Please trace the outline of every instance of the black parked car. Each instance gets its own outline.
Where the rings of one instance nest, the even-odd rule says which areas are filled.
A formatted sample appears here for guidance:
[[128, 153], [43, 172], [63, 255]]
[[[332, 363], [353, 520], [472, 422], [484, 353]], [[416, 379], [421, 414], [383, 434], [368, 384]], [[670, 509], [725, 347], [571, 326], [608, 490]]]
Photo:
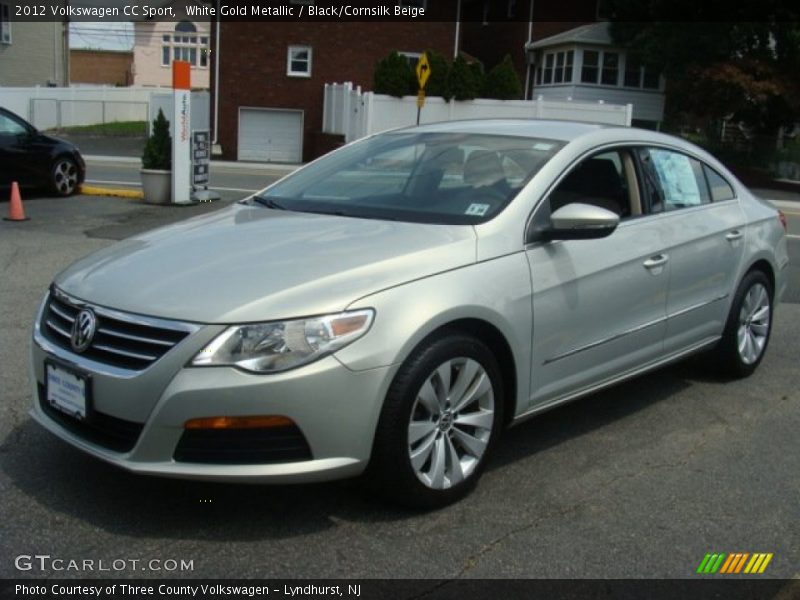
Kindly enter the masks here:
[[6, 186], [15, 181], [24, 186], [50, 188], [59, 195], [66, 196], [75, 193], [85, 177], [85, 163], [77, 147], [65, 141], [45, 135], [19, 116], [10, 111], [0, 107], [0, 186]]

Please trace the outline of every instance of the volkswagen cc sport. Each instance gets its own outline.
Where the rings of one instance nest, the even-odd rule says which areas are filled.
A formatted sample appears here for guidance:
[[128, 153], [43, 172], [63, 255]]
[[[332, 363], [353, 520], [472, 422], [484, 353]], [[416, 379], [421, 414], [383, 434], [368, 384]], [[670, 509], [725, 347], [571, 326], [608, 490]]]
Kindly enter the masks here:
[[377, 489], [404, 503], [433, 506], [453, 501], [473, 488], [504, 426], [693, 353], [709, 350], [715, 364], [731, 377], [749, 376], [765, 355], [776, 305], [786, 286], [787, 246], [779, 212], [753, 195], [714, 157], [681, 139], [636, 129], [552, 121], [489, 120], [445, 123], [388, 132], [345, 146], [229, 208], [131, 238], [82, 259], [58, 275], [43, 300], [35, 322], [32, 351], [33, 417], [52, 433], [96, 457], [133, 472], [181, 478], [274, 483], [318, 481], [366, 474]]

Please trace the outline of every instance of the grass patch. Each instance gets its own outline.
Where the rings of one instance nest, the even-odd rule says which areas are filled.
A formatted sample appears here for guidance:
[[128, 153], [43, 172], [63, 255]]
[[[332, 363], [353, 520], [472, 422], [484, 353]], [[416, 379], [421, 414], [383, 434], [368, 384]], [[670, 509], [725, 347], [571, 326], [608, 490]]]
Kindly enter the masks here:
[[55, 133], [66, 134], [78, 134], [108, 136], [146, 136], [147, 132], [147, 125], [146, 121], [123, 121], [119, 122], [114, 122], [82, 126], [66, 127], [50, 130]]

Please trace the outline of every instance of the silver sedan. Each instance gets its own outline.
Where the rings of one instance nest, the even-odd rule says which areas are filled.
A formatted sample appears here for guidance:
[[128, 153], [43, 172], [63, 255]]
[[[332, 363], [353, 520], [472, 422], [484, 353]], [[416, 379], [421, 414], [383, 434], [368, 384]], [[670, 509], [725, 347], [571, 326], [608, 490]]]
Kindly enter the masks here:
[[52, 433], [94, 456], [134, 472], [173, 477], [274, 483], [323, 480], [367, 474], [374, 488], [396, 501], [423, 506], [442, 505], [462, 497], [474, 486], [503, 428], [563, 403], [703, 350], [729, 378], [751, 375], [765, 355], [775, 308], [786, 286], [787, 242], [780, 212], [755, 197], [714, 157], [681, 139], [636, 129], [551, 121], [486, 121], [439, 124], [388, 132], [343, 147], [230, 208], [128, 239], [79, 261], [57, 276], [41, 305], [32, 335], [33, 417]]

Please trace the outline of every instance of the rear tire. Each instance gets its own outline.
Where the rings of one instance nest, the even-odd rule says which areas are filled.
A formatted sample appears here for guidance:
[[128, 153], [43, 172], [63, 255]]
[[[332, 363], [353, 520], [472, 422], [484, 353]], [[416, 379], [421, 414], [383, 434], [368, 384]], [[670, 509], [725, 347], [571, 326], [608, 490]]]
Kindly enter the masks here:
[[459, 332], [451, 332], [425, 343], [412, 354], [400, 368], [388, 392], [377, 428], [371, 463], [367, 474], [372, 488], [390, 502], [413, 507], [433, 508], [447, 505], [467, 495], [475, 486], [498, 437], [503, 419], [503, 387], [498, 364], [490, 351], [480, 340]]
[[715, 351], [717, 368], [724, 377], [742, 378], [751, 375], [758, 366], [763, 358], [767, 348], [772, 328], [773, 304], [774, 291], [768, 277], [760, 270], [754, 270], [747, 273], [740, 284], [734, 297], [723, 335]]

